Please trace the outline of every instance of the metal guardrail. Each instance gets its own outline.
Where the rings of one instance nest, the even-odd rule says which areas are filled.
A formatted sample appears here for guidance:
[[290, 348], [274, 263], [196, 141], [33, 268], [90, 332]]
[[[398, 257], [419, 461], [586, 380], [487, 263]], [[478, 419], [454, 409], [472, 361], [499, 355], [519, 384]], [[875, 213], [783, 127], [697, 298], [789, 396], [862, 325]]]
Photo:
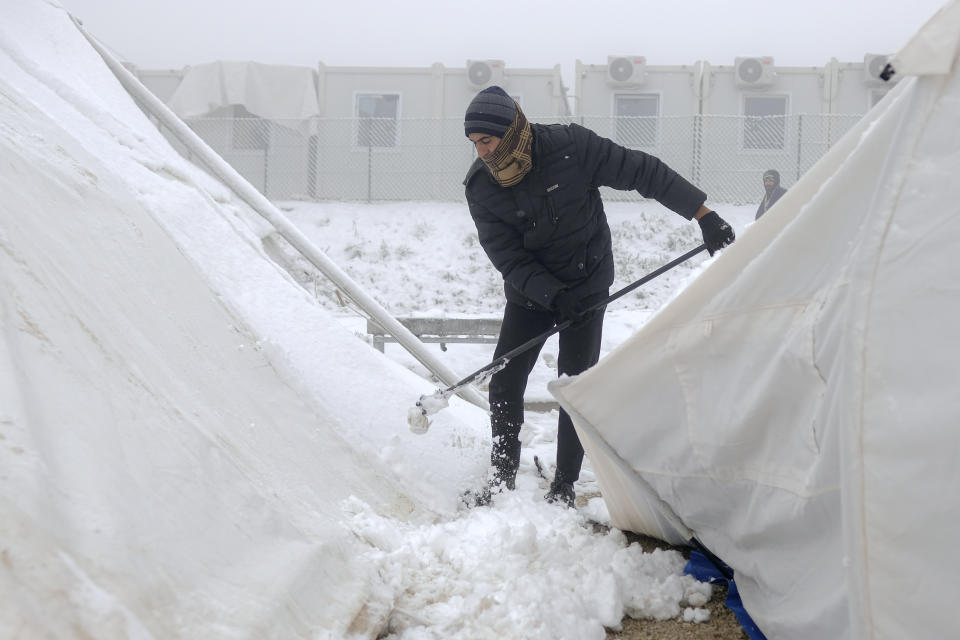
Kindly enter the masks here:
[[[398, 321], [423, 342], [428, 343], [439, 343], [442, 351], [447, 351], [446, 345], [456, 343], [497, 344], [502, 322], [500, 318], [460, 318], [438, 317], [396, 317]], [[373, 346], [384, 353], [384, 343], [397, 341], [391, 334], [373, 319], [367, 319], [366, 332], [372, 336]]]

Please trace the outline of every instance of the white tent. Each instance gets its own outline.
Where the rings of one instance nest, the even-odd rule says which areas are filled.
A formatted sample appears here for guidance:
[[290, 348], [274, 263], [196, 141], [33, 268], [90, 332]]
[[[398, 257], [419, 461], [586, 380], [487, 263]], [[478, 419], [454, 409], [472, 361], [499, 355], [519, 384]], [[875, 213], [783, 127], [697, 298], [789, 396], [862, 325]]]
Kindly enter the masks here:
[[170, 108], [181, 118], [201, 117], [227, 105], [242, 105], [247, 111], [260, 117], [278, 122], [309, 135], [315, 133], [316, 119], [321, 115], [317, 89], [317, 71], [308, 67], [259, 63], [250, 61], [218, 61], [185, 68], [183, 78], [169, 101]]
[[455, 512], [461, 485], [483, 471], [488, 455], [473, 424], [486, 417], [473, 407], [457, 406], [437, 417], [429, 436], [402, 439], [411, 402], [433, 385], [358, 341], [268, 258], [260, 238], [270, 230], [254, 212], [219, 183], [176, 153], [129, 97], [56, 2], [5, 0], [0, 28], [0, 595], [0, 637], [7, 638], [322, 638], [373, 637], [390, 612], [382, 610], [383, 578], [363, 555], [370, 549], [346, 524], [352, 511], [362, 509], [403, 522]]
[[682, 543], [687, 528], [734, 569], [745, 608], [769, 639], [852, 638], [941, 638], [956, 635], [953, 608], [960, 599], [960, 555], [955, 544], [960, 525], [960, 393], [960, 331], [954, 326], [960, 310], [960, 69], [956, 63], [960, 38], [960, 4], [956, 0], [936, 14], [894, 60], [900, 84], [729, 250], [628, 342], [586, 373], [551, 384], [552, 391], [572, 415], [599, 479], [615, 525]]

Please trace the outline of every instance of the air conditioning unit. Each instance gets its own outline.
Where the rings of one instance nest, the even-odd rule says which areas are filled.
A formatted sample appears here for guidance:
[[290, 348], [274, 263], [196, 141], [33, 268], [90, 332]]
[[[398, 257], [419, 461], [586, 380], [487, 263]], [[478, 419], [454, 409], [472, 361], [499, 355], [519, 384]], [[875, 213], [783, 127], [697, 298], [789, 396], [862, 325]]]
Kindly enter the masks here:
[[881, 78], [881, 74], [887, 65], [889, 56], [884, 54], [866, 54], [864, 57], [864, 79], [867, 84], [872, 85], [883, 85], [888, 83]]
[[642, 84], [644, 81], [645, 67], [646, 62], [644, 56], [608, 56], [607, 73], [607, 80], [610, 84], [622, 86], [633, 86]]
[[769, 86], [774, 83], [776, 76], [773, 58], [769, 56], [765, 57], [739, 57], [735, 59], [735, 78], [737, 86], [756, 88]]
[[494, 85], [501, 85], [503, 81], [504, 64], [503, 60], [468, 60], [466, 68], [468, 82], [472, 88], [479, 90]]

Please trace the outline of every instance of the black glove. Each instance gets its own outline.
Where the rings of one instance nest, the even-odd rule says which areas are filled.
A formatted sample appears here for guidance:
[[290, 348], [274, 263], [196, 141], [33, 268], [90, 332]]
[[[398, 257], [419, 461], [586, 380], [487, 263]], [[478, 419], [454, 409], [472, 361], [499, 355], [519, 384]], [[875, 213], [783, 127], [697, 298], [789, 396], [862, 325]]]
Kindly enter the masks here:
[[579, 298], [568, 290], [562, 290], [554, 299], [554, 307], [563, 321], [569, 321], [574, 327], [585, 320], [584, 311]]
[[711, 256], [717, 251], [733, 243], [735, 239], [735, 234], [731, 226], [725, 221], [714, 211], [710, 211], [698, 220], [707, 249]]

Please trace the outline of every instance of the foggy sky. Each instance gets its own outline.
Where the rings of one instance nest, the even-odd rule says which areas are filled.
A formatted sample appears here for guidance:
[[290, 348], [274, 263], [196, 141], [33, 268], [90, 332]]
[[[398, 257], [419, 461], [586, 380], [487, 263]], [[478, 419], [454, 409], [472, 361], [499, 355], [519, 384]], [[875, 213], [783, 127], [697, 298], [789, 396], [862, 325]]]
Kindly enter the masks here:
[[267, 63], [315, 66], [319, 61], [331, 66], [428, 66], [436, 62], [459, 68], [469, 59], [503, 59], [507, 68], [562, 66], [565, 83], [571, 88], [576, 59], [588, 64], [606, 64], [608, 55], [644, 56], [651, 65], [691, 64], [699, 60], [728, 65], [738, 56], [773, 56], [777, 66], [822, 66], [834, 56], [842, 62], [862, 62], [865, 53], [894, 54], [946, 0], [798, 0], [788, 3], [775, 0], [660, 0], [651, 3], [640, 0], [523, 0], [515, 1], [409, 0], [405, 2], [362, 0], [281, 0], [237, 2], [233, 0], [123, 0], [60, 0], [64, 7], [83, 21], [88, 31], [112, 49], [117, 56], [144, 69], [174, 68], [220, 60], [250, 60]]

